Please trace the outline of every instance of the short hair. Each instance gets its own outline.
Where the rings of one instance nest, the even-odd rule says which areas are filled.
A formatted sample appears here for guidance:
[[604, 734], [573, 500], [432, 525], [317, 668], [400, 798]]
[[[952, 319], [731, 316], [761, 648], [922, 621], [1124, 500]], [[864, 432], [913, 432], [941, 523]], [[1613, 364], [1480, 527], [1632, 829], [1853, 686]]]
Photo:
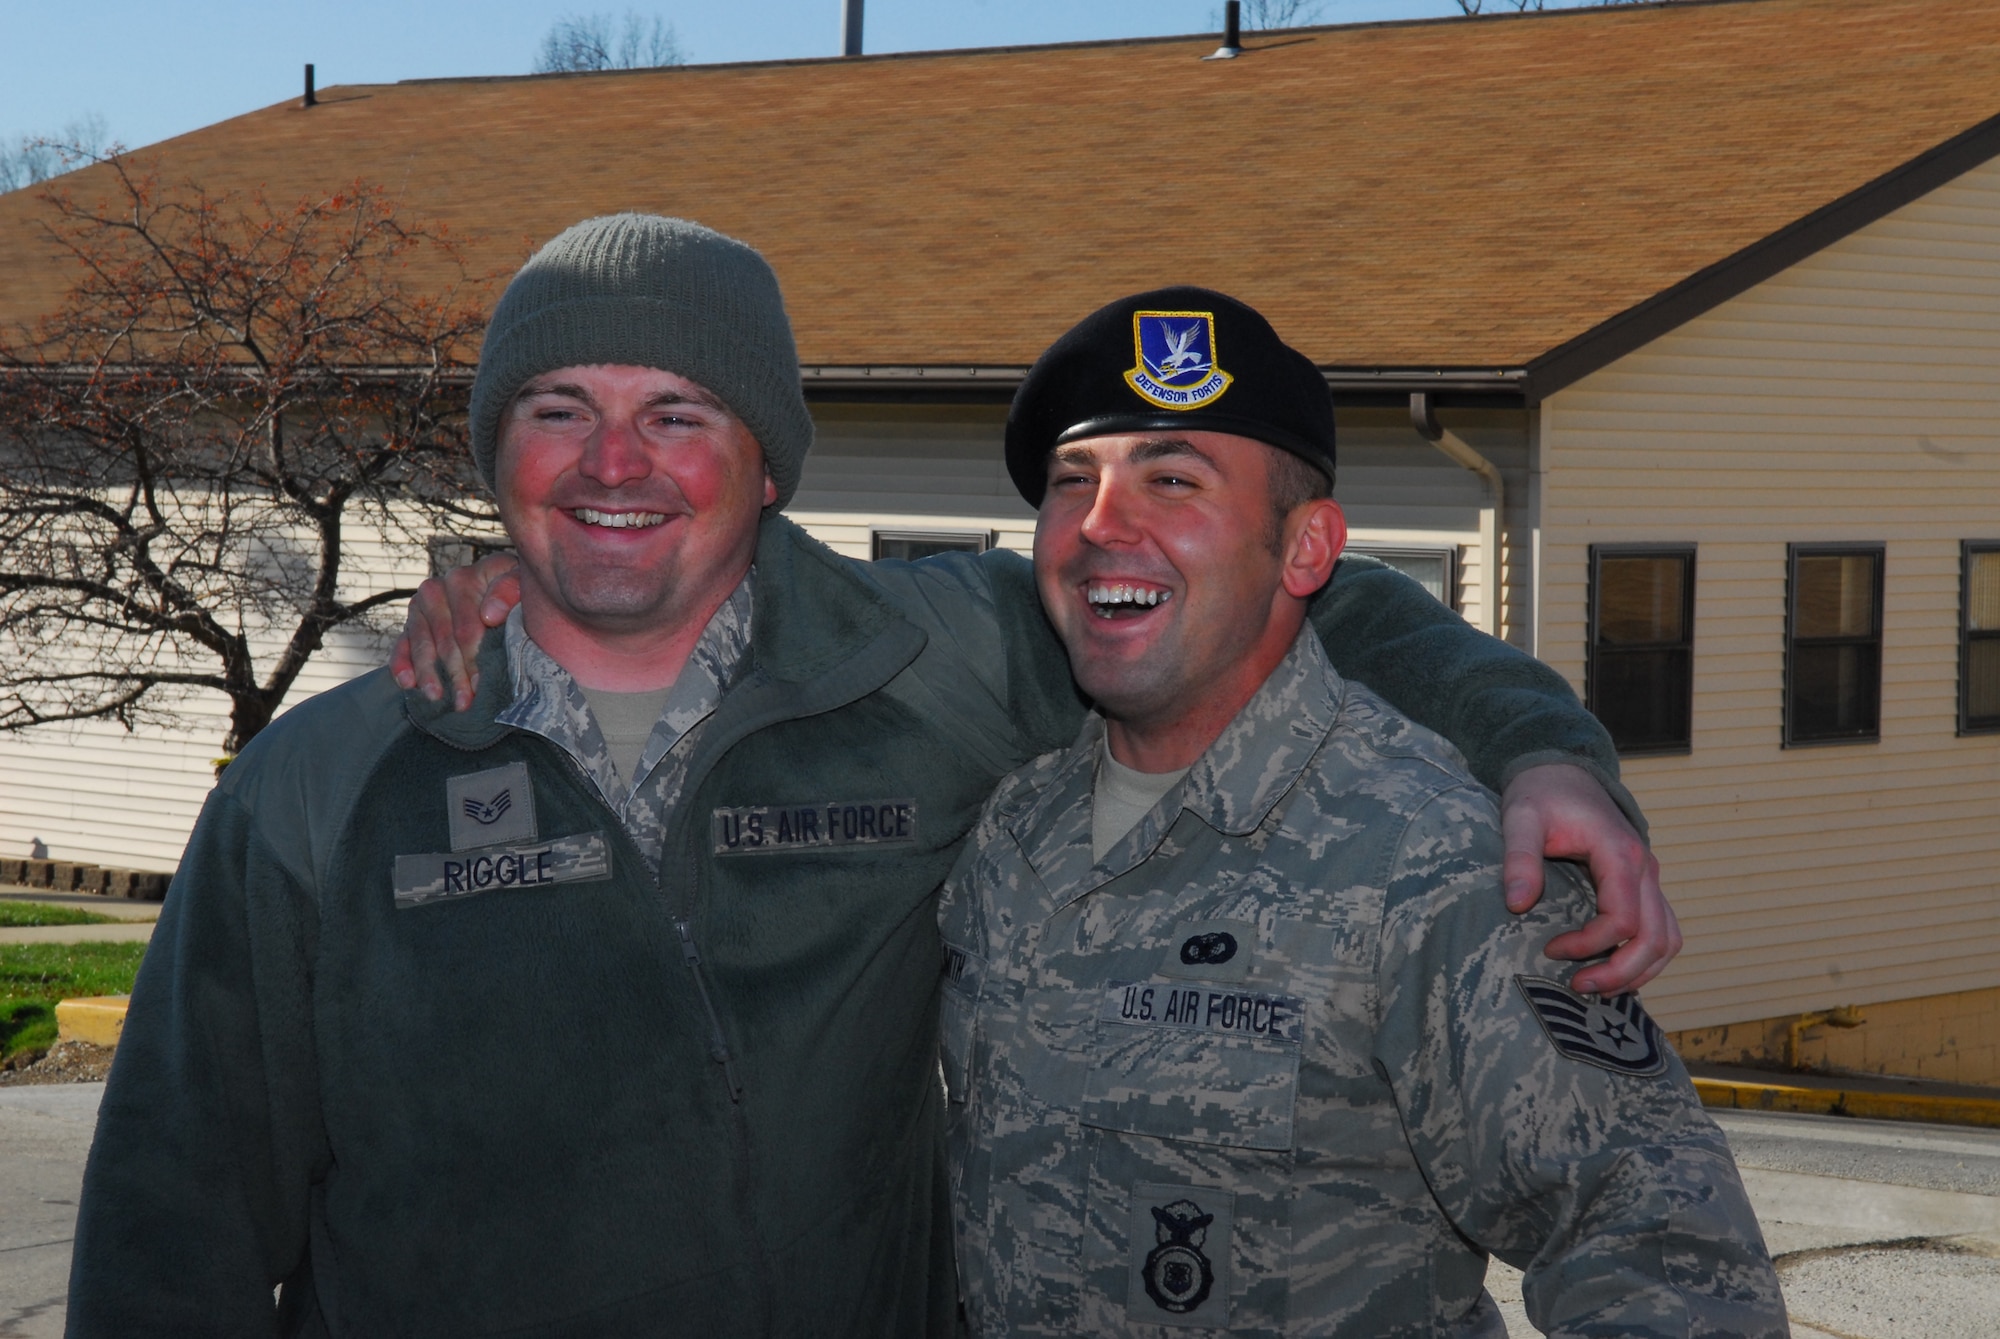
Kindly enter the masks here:
[[1282, 552], [1285, 523], [1292, 512], [1304, 502], [1332, 496], [1332, 481], [1321, 469], [1299, 456], [1276, 447], [1270, 447], [1268, 480], [1271, 509], [1270, 546], [1274, 552]]

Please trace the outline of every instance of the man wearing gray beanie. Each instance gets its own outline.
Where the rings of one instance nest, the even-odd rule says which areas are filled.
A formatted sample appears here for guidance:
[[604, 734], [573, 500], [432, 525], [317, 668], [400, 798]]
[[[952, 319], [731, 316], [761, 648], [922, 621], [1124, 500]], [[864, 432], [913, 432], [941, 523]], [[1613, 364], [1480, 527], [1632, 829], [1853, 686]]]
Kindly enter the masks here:
[[[71, 1335], [944, 1336], [957, 1326], [937, 1049], [940, 974], [978, 972], [978, 963], [944, 960], [936, 895], [996, 779], [1075, 738], [1085, 712], [1022, 558], [1002, 552], [870, 565], [838, 557], [783, 516], [813, 438], [789, 324], [774, 274], [752, 248], [686, 221], [628, 214], [579, 223], [531, 258], [495, 309], [471, 401], [471, 446], [518, 553], [519, 608], [461, 650], [443, 590], [430, 582], [413, 618], [414, 655], [291, 709], [239, 755], [205, 805], [142, 969], [86, 1176], [70, 1297]], [[1467, 627], [1415, 584], [1377, 563], [1346, 559], [1310, 614], [1337, 667], [1453, 739], [1541, 837], [1590, 855], [1618, 912], [1580, 933], [1579, 958], [1631, 941], [1581, 989], [1619, 990], [1672, 954], [1649, 857], [1599, 783], [1622, 797], [1609, 741], [1552, 671]], [[496, 565], [453, 581], [465, 625], [475, 629]], [[444, 701], [436, 646], [463, 677], [465, 697]], [[1074, 1043], [1088, 1047], [1094, 1000], [1078, 1000]]]

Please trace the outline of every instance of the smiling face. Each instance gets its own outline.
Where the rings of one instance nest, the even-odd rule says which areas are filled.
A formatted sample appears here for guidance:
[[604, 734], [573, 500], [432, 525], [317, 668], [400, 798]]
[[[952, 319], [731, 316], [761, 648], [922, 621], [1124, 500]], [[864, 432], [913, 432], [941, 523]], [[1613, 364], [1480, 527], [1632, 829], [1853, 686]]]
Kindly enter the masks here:
[[534, 639], [562, 660], [557, 647], [578, 641], [639, 637], [702, 624], [740, 580], [753, 558], [760, 510], [777, 499], [758, 443], [734, 413], [704, 387], [669, 372], [629, 365], [561, 368], [529, 380], [502, 417], [495, 473], [500, 514], [522, 560], [523, 616]]
[[[1062, 445], [1053, 452], [1034, 545], [1037, 579], [1044, 606], [1068, 651], [1075, 679], [1110, 721], [1113, 752], [1126, 764], [1159, 771], [1192, 762], [1287, 654], [1304, 616], [1304, 600], [1328, 578], [1345, 536], [1344, 519], [1332, 499], [1311, 499], [1291, 509], [1273, 544], [1272, 476], [1278, 450], [1251, 439], [1209, 432], [1108, 435]], [[1177, 741], [1163, 751], [1146, 746], [1146, 739]]]

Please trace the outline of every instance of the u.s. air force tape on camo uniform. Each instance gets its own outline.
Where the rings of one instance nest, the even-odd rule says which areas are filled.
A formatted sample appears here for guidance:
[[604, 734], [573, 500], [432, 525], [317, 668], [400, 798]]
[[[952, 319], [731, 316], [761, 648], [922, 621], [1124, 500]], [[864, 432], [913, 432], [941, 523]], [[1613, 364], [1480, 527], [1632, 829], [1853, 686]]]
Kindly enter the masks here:
[[990, 1336], [1158, 1334], [1161, 1326], [1283, 1336], [1504, 1334], [1482, 1284], [1487, 1250], [1525, 1267], [1530, 1319], [1551, 1332], [1650, 1336], [1783, 1334], [1777, 1282], [1724, 1142], [1635, 999], [1604, 1003], [1569, 993], [1541, 945], [1591, 915], [1592, 895], [1570, 866], [1550, 865], [1543, 903], [1523, 918], [1505, 912], [1496, 806], [1445, 744], [1333, 672], [1308, 637], [1161, 805], [1098, 865], [1092, 861], [1090, 799], [1098, 732], [1012, 776], [994, 795], [944, 893], [944, 1057], [963, 1286], [974, 1332]]

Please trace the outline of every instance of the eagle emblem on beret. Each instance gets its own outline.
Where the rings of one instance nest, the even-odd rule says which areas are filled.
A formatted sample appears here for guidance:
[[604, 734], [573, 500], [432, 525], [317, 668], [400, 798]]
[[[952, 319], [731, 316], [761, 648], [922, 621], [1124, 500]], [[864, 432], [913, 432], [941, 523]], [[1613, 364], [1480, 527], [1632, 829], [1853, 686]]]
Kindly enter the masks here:
[[1135, 365], [1125, 373], [1125, 380], [1134, 391], [1152, 404], [1175, 410], [1191, 410], [1208, 404], [1224, 394], [1234, 378], [1217, 364], [1214, 313], [1189, 311], [1136, 311], [1133, 316]]

